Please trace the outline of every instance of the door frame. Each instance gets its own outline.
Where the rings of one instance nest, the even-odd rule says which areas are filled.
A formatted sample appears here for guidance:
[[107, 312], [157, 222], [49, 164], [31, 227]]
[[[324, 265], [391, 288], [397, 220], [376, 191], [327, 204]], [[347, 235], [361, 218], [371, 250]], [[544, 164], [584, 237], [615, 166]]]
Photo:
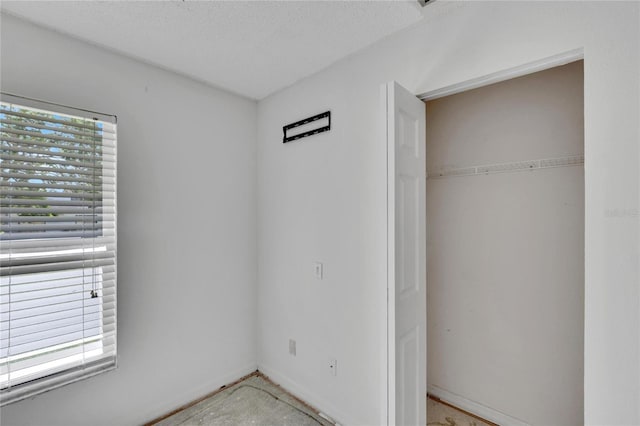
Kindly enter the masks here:
[[[422, 101], [427, 101], [463, 92], [519, 77], [585, 59], [583, 48], [577, 48], [554, 55], [470, 79], [425, 92], [415, 95]], [[381, 394], [381, 424], [391, 425], [389, 417], [389, 405], [393, 396], [389, 394], [390, 390], [388, 382], [389, 372], [389, 359], [388, 354], [391, 349], [390, 345], [396, 343], [389, 341], [388, 329], [391, 319], [389, 314], [390, 310], [387, 296], [390, 292], [395, 291], [395, 282], [389, 274], [390, 264], [386, 263], [387, 272], [383, 288], [380, 293], [381, 297], [383, 317], [381, 322], [381, 333], [383, 345], [381, 349], [381, 365], [380, 369], [383, 387]], [[381, 123], [380, 130], [384, 143], [388, 145], [387, 134], [387, 113], [386, 92], [381, 91]], [[390, 224], [389, 207], [387, 204], [387, 228], [396, 224]], [[386, 247], [388, 253], [390, 244], [387, 233]], [[426, 358], [422, 361], [425, 365], [424, 371], [426, 372]], [[585, 155], [585, 171], [587, 167], [587, 159]], [[419, 315], [427, 316], [426, 310]], [[387, 175], [387, 186], [391, 184]], [[392, 259], [387, 254], [387, 262]], [[426, 263], [426, 257], [422, 261]]]

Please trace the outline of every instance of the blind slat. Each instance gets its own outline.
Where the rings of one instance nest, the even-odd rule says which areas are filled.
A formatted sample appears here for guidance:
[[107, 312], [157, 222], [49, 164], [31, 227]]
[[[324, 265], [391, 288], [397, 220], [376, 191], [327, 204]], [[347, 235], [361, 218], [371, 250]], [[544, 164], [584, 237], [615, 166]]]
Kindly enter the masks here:
[[[59, 264], [63, 266], [68, 265], [74, 265], [80, 262], [84, 262], [82, 270], [87, 270], [87, 268], [93, 268], [100, 265], [97, 264], [107, 259], [114, 259], [114, 254], [108, 251], [93, 251], [95, 252], [81, 253], [59, 254], [46, 256], [17, 258], [13, 257], [0, 259], [0, 267], [5, 268], [12, 268], [30, 265], [50, 265]], [[67, 270], [76, 268], [64, 268]]]
[[[104, 230], [69, 231], [49, 231], [47, 238], [66, 238], [71, 236], [84, 239], [101, 237], [102, 236], [115, 236], [115, 232], [102, 229]], [[7, 237], [7, 234], [0, 234], [0, 241], [3, 241], [11, 239], [16, 240], [23, 240], [38, 239], [43, 237], [43, 233], [37, 232], [31, 233], [23, 232], [19, 232]]]
[[115, 156], [115, 145], [109, 145], [105, 144], [100, 146], [82, 146], [82, 144], [71, 142], [61, 145], [61, 141], [51, 142], [46, 140], [30, 139], [24, 139], [12, 137], [8, 135], [8, 132], [3, 132], [0, 138], [4, 147], [5, 142], [20, 146], [44, 148], [63, 148], [75, 151]]
[[[71, 223], [86, 222], [103, 222], [104, 224], [108, 223], [101, 215], [91, 214], [85, 214], [83, 215], [73, 215], [51, 216], [42, 216], [38, 218], [38, 223], [50, 223], [67, 222]], [[12, 214], [2, 215], [0, 213], [0, 224], [10, 224], [25, 223], [24, 216], [21, 216]]]
[[[65, 207], [59, 206], [52, 206], [45, 210], [47, 214], [61, 215], [62, 214], [87, 214], [87, 208], [78, 206], [69, 206]], [[34, 216], [34, 220], [37, 220], [37, 215], [44, 213], [43, 209], [24, 207], [16, 208], [11, 208], [11, 213], [17, 214], [32, 215]], [[94, 208], [95, 214], [114, 214], [116, 210], [112, 207], [106, 207], [101, 207]]]
[[[50, 165], [51, 166], [48, 170], [55, 172], [74, 173], [79, 169], [85, 171], [84, 169], [91, 169], [92, 174], [97, 172], [93, 169], [103, 169], [103, 163], [108, 162], [101, 159], [96, 159], [96, 162], [88, 161], [83, 161], [69, 160], [53, 158], [53, 156], [39, 157], [28, 156], [24, 155], [8, 154], [3, 154], [3, 161], [2, 168], [10, 168], [20, 170], [24, 163], [43, 164]], [[53, 166], [62, 166], [66, 168], [59, 168], [53, 167]]]
[[[83, 183], [86, 183], [94, 185], [99, 185], [100, 183], [104, 184], [115, 185], [115, 176], [104, 176], [104, 170], [103, 172], [103, 176], [98, 176], [88, 175], [91, 177], [75, 176], [66, 176], [58, 175], [47, 177], [47, 181], [52, 182], [72, 182], [72, 185], [79, 185]], [[0, 172], [0, 182], [3, 182], [7, 186], [11, 185], [10, 179], [24, 179], [27, 169], [21, 170], [23, 173], [10, 172], [3, 169]], [[116, 188], [105, 188], [105, 191], [114, 191]]]
[[[82, 322], [75, 324], [56, 327], [52, 325], [43, 331], [39, 331], [31, 333], [19, 335], [11, 334], [11, 338], [7, 337], [3, 339], [0, 338], [0, 348], [9, 348], [11, 353], [11, 348], [19, 349], [13, 354], [24, 352], [24, 346], [28, 344], [30, 348], [37, 347], [45, 347], [50, 346], [50, 343], [45, 343], [47, 339], [53, 339], [60, 343], [78, 338], [73, 336], [80, 332], [82, 337], [86, 337], [100, 334], [102, 321], [100, 319], [91, 321], [86, 319]], [[11, 343], [9, 346], [9, 339]]]
[[[66, 126], [81, 129], [95, 130], [96, 128], [93, 120], [84, 119], [80, 118], [80, 119], [85, 121], [80, 123], [75, 123], [71, 121], [58, 118], [54, 118], [50, 115], [40, 115], [32, 113], [27, 113], [2, 109], [0, 113], [4, 114], [11, 117], [17, 117], [52, 123], [62, 124]], [[115, 126], [111, 123], [100, 122], [103, 132], [112, 132], [110, 129]], [[92, 124], [84, 124], [88, 122]]]
[[[53, 261], [38, 263], [27, 264], [16, 266], [3, 266], [3, 274], [17, 275], [39, 273], [72, 269], [76, 269], [90, 267], [96, 267], [112, 265], [114, 261], [113, 257], [108, 258], [98, 258], [94, 260], [88, 259], [63, 262], [57, 262]], [[8, 263], [11, 261], [2, 260], [2, 264]]]
[[[98, 136], [94, 136], [94, 130], [90, 128], [89, 132], [84, 131], [80, 131], [68, 126], [53, 126], [35, 122], [33, 121], [26, 122], [13, 119], [0, 118], [0, 124], [5, 125], [4, 129], [8, 132], [13, 132], [17, 127], [26, 128], [32, 128], [57, 132], [68, 134], [72, 134], [83, 137], [90, 137], [94, 140], [99, 143], [103, 140]], [[33, 132], [37, 135], [40, 135], [40, 132]]]
[[[95, 161], [104, 162], [108, 161], [112, 162], [115, 161], [114, 155], [100, 152], [78, 153], [72, 151], [76, 149], [72, 147], [58, 147], [58, 151], [54, 151], [57, 148], [51, 147], [51, 150], [42, 149], [35, 145], [24, 143], [17, 145], [11, 145], [3, 142], [0, 151], [8, 153], [11, 152], [23, 154], [33, 154], [42, 156], [43, 158], [50, 157], [62, 157], [69, 160], [71, 158], [91, 162]], [[59, 149], [65, 149], [63, 151]]]
[[[112, 184], [107, 184], [100, 182], [86, 182], [64, 183], [49, 182], [47, 183], [39, 183], [24, 181], [18, 183], [14, 181], [13, 182], [8, 180], [2, 179], [0, 182], [0, 188], [13, 188], [17, 187], [22, 188], [43, 189], [58, 189], [75, 191], [109, 191], [114, 189]], [[53, 191], [49, 191], [49, 193], [54, 193]]]
[[[7, 163], [3, 161], [0, 167], [2, 168], [3, 172], [15, 173], [18, 171], [18, 176], [24, 178], [27, 171], [36, 172], [47, 172], [47, 179], [55, 180], [59, 179], [63, 181], [65, 177], [69, 177], [65, 175], [80, 175], [80, 178], [90, 176], [93, 178], [95, 172], [92, 167], [88, 167], [92, 170], [70, 169], [65, 169], [46, 167], [39, 165], [27, 164]], [[115, 177], [115, 169], [103, 169], [102, 174], [102, 180], [106, 177]], [[41, 178], [43, 176], [34, 173], [32, 178], [35, 179]]]
[[[102, 203], [90, 201], [76, 200], [71, 200], [59, 199], [56, 197], [45, 199], [29, 198], [31, 199], [23, 198], [11, 198], [8, 197], [0, 199], [0, 206], [66, 206], [72, 206], [101, 207]], [[33, 219], [37, 221], [37, 218]]]
[[[33, 331], [39, 331], [47, 329], [50, 326], [67, 325], [74, 324], [77, 322], [82, 323], [85, 319], [92, 320], [97, 320], [102, 318], [102, 313], [99, 309], [92, 313], [83, 313], [76, 310], [70, 310], [68, 315], [62, 315], [58, 313], [44, 315], [38, 316], [38, 322], [30, 319], [22, 320], [22, 325], [12, 323], [11, 334], [16, 333], [16, 335], [27, 334], [31, 333]], [[3, 332], [9, 333], [9, 327], [3, 327]], [[108, 321], [113, 322], [112, 318], [105, 320]]]
[[12, 199], [20, 199], [22, 198], [28, 200], [35, 197], [40, 198], [40, 197], [55, 198], [68, 198], [72, 201], [76, 199], [101, 200], [105, 198], [105, 196], [102, 192], [101, 188], [99, 187], [94, 187], [89, 191], [70, 192], [62, 191], [44, 191], [36, 190], [12, 189], [0, 189], [0, 197]]
[[[38, 233], [46, 233], [52, 231], [83, 231], [90, 225], [81, 223], [79, 224], [71, 223], [35, 224], [31, 223], [26, 225], [14, 225], [6, 227], [7, 232], [15, 232]], [[88, 222], [99, 226], [103, 229], [112, 229], [116, 226], [112, 224], [107, 224], [100, 221]], [[1, 226], [0, 230], [4, 230], [5, 226]]]
[[[65, 271], [66, 273], [64, 277], [56, 277], [55, 279], [47, 280], [31, 280], [22, 282], [17, 284], [13, 283], [11, 285], [3, 283], [0, 287], [0, 295], [4, 295], [9, 294], [9, 287], [13, 288], [11, 294], [27, 293], [31, 292], [51, 289], [71, 287], [79, 285], [87, 285], [86, 278], [92, 268], [88, 268], [85, 270], [79, 270]], [[105, 272], [104, 267], [102, 267], [102, 272], [101, 276], [104, 282], [105, 281], [115, 278], [114, 272]]]
[[[38, 320], [43, 316], [48, 315], [69, 313], [72, 311], [77, 311], [82, 310], [83, 306], [77, 302], [67, 302], [69, 303], [53, 305], [37, 312], [29, 311], [18, 311], [19, 315], [15, 315], [10, 318], [8, 313], [2, 315], [2, 322], [6, 324], [11, 320], [11, 322], [16, 321], [22, 321], [23, 324], [29, 324]], [[102, 312], [104, 317], [114, 316], [115, 312], [113, 301], [109, 300], [102, 300], [102, 308], [100, 312]], [[111, 303], [113, 306], [107, 308], [107, 302]]]
[[4, 258], [9, 256], [9, 252], [14, 253], [13, 257], [18, 256], [22, 257], [27, 256], [40, 255], [57, 251], [69, 253], [71, 249], [75, 253], [80, 252], [77, 250], [92, 250], [94, 246], [111, 251], [115, 251], [115, 242], [107, 238], [99, 239], [99, 243], [92, 240], [86, 241], [73, 238], [61, 238], [59, 239], [49, 239], [18, 241], [9, 240], [3, 243], [1, 247], [0, 253], [3, 253], [0, 258]]
[[[97, 279], [101, 275], [93, 273], [86, 276], [85, 281], [74, 285], [67, 285], [54, 288], [50, 288], [39, 290], [35, 290], [24, 292], [12, 292], [10, 300], [4, 300], [0, 301], [0, 306], [13, 306], [18, 303], [23, 302], [29, 302], [28, 307], [37, 307], [42, 302], [46, 302], [50, 298], [59, 296], [63, 297], [74, 295], [88, 295], [94, 284], [101, 285], [101, 280]], [[111, 289], [105, 289], [102, 295], [110, 295]]]
[[90, 146], [94, 146], [101, 143], [101, 138], [92, 134], [87, 134], [86, 137], [71, 137], [52, 134], [45, 134], [28, 130], [3, 127], [1, 140], [4, 142], [10, 141], [11, 142], [24, 142], [28, 143], [32, 138], [44, 139], [50, 141], [69, 142], [73, 144]]

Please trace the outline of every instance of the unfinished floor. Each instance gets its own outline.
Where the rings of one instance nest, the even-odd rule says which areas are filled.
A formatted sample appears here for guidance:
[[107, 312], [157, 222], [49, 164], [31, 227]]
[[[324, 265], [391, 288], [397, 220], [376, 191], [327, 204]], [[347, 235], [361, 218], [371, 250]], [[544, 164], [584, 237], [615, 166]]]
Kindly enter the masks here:
[[446, 402], [429, 397], [427, 397], [427, 426], [499, 426], [494, 423], [485, 420], [470, 413], [468, 413], [451, 405]]
[[216, 426], [261, 425], [306, 426], [330, 426], [334, 424], [324, 419], [310, 407], [291, 395], [259, 373], [255, 373], [249, 377], [234, 384], [195, 404], [159, 421], [149, 423], [158, 426], [197, 425]]
[[[157, 426], [199, 425], [208, 426], [265, 425], [304, 426], [331, 426], [335, 424], [323, 418], [316, 410], [287, 392], [257, 371], [249, 376], [234, 383], [203, 399], [147, 424]], [[426, 401], [428, 417], [426, 426], [498, 426], [492, 423], [456, 408], [445, 402], [428, 397]]]

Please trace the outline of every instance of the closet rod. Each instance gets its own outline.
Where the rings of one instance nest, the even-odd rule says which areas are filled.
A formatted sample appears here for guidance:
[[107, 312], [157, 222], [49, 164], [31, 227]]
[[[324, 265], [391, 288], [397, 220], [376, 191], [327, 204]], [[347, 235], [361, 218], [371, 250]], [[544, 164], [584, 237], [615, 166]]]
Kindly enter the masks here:
[[520, 161], [516, 162], [474, 166], [459, 168], [447, 168], [431, 172], [427, 171], [427, 179], [438, 179], [450, 177], [462, 176], [485, 175], [499, 173], [519, 172], [529, 170], [534, 170], [561, 167], [584, 165], [584, 155], [571, 156], [543, 159]]

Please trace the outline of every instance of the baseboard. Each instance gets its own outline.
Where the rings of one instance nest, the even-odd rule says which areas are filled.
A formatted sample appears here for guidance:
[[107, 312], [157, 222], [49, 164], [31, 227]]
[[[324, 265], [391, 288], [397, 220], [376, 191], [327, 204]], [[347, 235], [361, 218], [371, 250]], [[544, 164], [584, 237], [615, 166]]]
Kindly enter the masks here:
[[320, 412], [327, 415], [339, 425], [353, 425], [362, 423], [353, 420], [350, 416], [338, 410], [330, 403], [286, 376], [280, 372], [260, 364], [258, 370], [289, 393], [301, 399]]
[[[192, 391], [187, 395], [185, 395], [182, 401], [177, 403], [173, 402], [166, 403], [161, 406], [157, 406], [147, 414], [143, 422], [151, 422], [156, 421], [168, 413], [202, 397], [220, 388], [236, 381], [256, 371], [258, 365], [252, 362], [244, 367], [210, 381], [205, 384], [200, 386]], [[169, 409], [165, 408], [169, 405]]]
[[528, 423], [486, 406], [453, 393], [445, 390], [434, 385], [428, 385], [428, 393], [453, 405], [487, 420], [503, 426], [530, 426]]

